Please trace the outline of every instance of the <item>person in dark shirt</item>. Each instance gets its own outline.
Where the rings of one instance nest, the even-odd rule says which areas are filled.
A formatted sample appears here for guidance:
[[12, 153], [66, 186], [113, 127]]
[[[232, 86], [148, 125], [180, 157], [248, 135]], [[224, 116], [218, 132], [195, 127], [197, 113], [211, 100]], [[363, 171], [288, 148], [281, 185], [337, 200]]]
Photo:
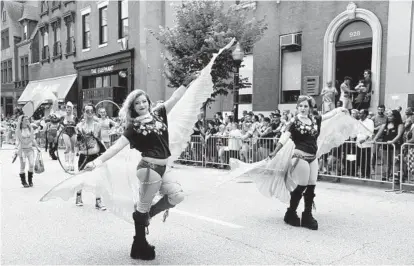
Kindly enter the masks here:
[[[297, 182], [297, 187], [291, 193], [290, 205], [285, 215], [284, 220], [287, 224], [294, 226], [302, 226], [314, 230], [318, 230], [318, 224], [312, 215], [312, 206], [314, 201], [315, 193], [314, 194], [318, 173], [318, 162], [316, 155], [318, 149], [317, 142], [320, 132], [322, 120], [332, 117], [339, 112], [343, 112], [348, 113], [347, 109], [342, 107], [329, 112], [322, 116], [313, 114], [313, 110], [316, 104], [314, 99], [309, 96], [301, 95], [298, 99], [297, 104], [298, 114], [288, 121], [285, 131], [282, 135], [274, 151], [268, 157], [274, 157], [279, 150], [285, 145], [290, 137], [295, 145], [295, 149], [293, 153], [293, 165], [292, 174]], [[303, 194], [304, 197], [305, 207], [301, 220], [297, 215], [296, 211]]]
[[[147, 242], [145, 228], [149, 226], [149, 219], [162, 211], [166, 211], [184, 200], [184, 193], [180, 185], [175, 181], [171, 180], [171, 176], [166, 173], [166, 166], [171, 153], [169, 147], [169, 139], [167, 114], [185, 93], [189, 84], [197, 76], [191, 75], [184, 80], [184, 84], [177, 89], [169, 99], [151, 110], [151, 101], [146, 93], [141, 90], [134, 90], [127, 97], [120, 111], [120, 116], [126, 123], [126, 128], [123, 134], [114, 145], [99, 157], [85, 166], [85, 169], [91, 170], [110, 159], [128, 145], [132, 148], [140, 151], [142, 155], [142, 159], [138, 164], [136, 171], [136, 175], [139, 183], [139, 193], [137, 202], [135, 204], [135, 211], [132, 216], [135, 224], [135, 235], [130, 254], [133, 259], [151, 260], [155, 259], [155, 252], [154, 247]], [[158, 192], [164, 195], [156, 204], [152, 205], [152, 201]], [[166, 218], [167, 211], [164, 218]]]

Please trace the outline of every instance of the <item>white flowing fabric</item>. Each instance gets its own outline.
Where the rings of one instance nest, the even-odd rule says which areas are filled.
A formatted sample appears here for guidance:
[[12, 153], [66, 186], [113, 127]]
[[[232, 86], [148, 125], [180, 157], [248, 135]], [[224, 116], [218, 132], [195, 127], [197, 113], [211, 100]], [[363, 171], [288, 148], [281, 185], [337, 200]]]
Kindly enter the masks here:
[[[56, 198], [60, 198], [64, 200], [68, 200], [74, 196], [78, 190], [82, 189], [93, 193], [98, 192], [108, 209], [113, 213], [129, 222], [132, 222], [132, 213], [139, 194], [139, 184], [136, 174], [136, 167], [141, 158], [140, 152], [127, 146], [115, 156], [106, 162], [100, 167], [90, 172], [82, 172], [67, 179], [54, 187], [41, 198], [41, 202]], [[213, 84], [211, 74], [211, 70], [216, 59], [223, 51], [231, 47], [235, 41], [234, 39], [216, 54], [214, 54], [210, 62], [200, 73], [199, 77], [193, 81], [183, 96], [168, 114], [169, 129], [169, 140], [170, 150], [172, 155], [169, 159], [169, 164], [173, 163], [180, 156], [181, 152], [185, 149], [193, 131], [192, 127], [197, 120], [197, 116], [203, 103], [213, 92]]]
[[[292, 177], [289, 170], [291, 169], [292, 160], [291, 160], [295, 146], [292, 140], [290, 139], [281, 149], [274, 158], [265, 160], [252, 164], [248, 164], [235, 159], [230, 160], [231, 171], [228, 178], [232, 179], [240, 177], [251, 177], [255, 182], [259, 191], [265, 196], [277, 198], [283, 202], [289, 202], [290, 198], [290, 192], [294, 190], [297, 186], [296, 182]], [[318, 145], [317, 158], [328, 152], [333, 148], [337, 147], [344, 143], [350, 136], [356, 132], [362, 132], [362, 134], [372, 134], [361, 122], [353, 118], [348, 114], [341, 112], [322, 122], [320, 134], [318, 138]]]

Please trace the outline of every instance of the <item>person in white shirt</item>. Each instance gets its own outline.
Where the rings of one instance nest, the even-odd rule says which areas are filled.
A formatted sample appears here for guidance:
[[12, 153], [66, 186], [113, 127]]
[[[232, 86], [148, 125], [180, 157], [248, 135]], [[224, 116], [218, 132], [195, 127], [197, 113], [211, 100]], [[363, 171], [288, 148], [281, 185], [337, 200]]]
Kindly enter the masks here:
[[[371, 174], [371, 158], [372, 158], [371, 154], [372, 148], [371, 135], [361, 134], [363, 133], [358, 132], [356, 137], [357, 147], [357, 167], [360, 168], [361, 178], [370, 178]], [[369, 113], [367, 109], [363, 109], [359, 111], [360, 117], [360, 121], [363, 126], [372, 132], [374, 131], [374, 122], [370, 119], [367, 118]]]

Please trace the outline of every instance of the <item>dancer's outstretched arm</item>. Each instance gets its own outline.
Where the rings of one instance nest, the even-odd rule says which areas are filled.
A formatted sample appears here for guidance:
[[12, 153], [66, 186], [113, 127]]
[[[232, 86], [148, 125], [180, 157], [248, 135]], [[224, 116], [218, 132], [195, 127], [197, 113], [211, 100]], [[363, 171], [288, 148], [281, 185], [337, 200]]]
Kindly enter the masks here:
[[99, 157], [85, 166], [85, 170], [92, 170], [113, 157], [126, 146], [130, 144], [128, 140], [125, 136], [122, 135], [116, 142], [114, 145], [113, 145], [107, 150]]
[[282, 134], [278, 142], [274, 151], [269, 154], [269, 157], [272, 158], [276, 155], [279, 150], [286, 144], [289, 139], [290, 139], [291, 135], [290, 129], [293, 123], [294, 118], [293, 120], [289, 121], [287, 125], [286, 126], [285, 130]]
[[322, 121], [332, 118], [332, 117], [341, 112], [343, 112], [347, 114], [349, 114], [349, 112], [346, 108], [342, 107], [339, 107], [327, 113], [322, 115]]
[[[189, 86], [190, 83], [198, 77], [198, 74], [192, 74], [186, 78], [181, 86], [176, 90], [174, 92], [170, 98], [166, 101], [163, 104], [166, 110], [167, 114], [168, 114], [175, 105], [182, 97], [186, 91]], [[160, 106], [155, 107], [154, 111], [155, 110], [161, 106], [163, 105], [158, 105]]]

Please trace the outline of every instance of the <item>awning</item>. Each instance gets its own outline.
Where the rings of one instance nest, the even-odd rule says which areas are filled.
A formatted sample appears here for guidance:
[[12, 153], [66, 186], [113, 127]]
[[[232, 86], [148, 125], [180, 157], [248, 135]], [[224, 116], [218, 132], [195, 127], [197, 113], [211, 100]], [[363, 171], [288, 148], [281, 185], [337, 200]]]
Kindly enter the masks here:
[[23, 112], [29, 117], [33, 115], [33, 114], [40, 105], [46, 101], [55, 102], [60, 99], [65, 99], [77, 76], [75, 73], [74, 75], [70, 75], [56, 78], [34, 81], [30, 81], [18, 101], [18, 104], [25, 104], [23, 108]]
[[51, 91], [59, 100], [65, 99], [77, 76], [77, 74], [72, 75], [62, 76], [60, 77], [41, 80], [33, 81], [29, 82], [21, 96], [18, 100], [18, 104], [26, 103], [32, 101], [36, 94], [40, 94], [44, 96], [45, 101], [51, 100], [55, 100], [49, 96]]

